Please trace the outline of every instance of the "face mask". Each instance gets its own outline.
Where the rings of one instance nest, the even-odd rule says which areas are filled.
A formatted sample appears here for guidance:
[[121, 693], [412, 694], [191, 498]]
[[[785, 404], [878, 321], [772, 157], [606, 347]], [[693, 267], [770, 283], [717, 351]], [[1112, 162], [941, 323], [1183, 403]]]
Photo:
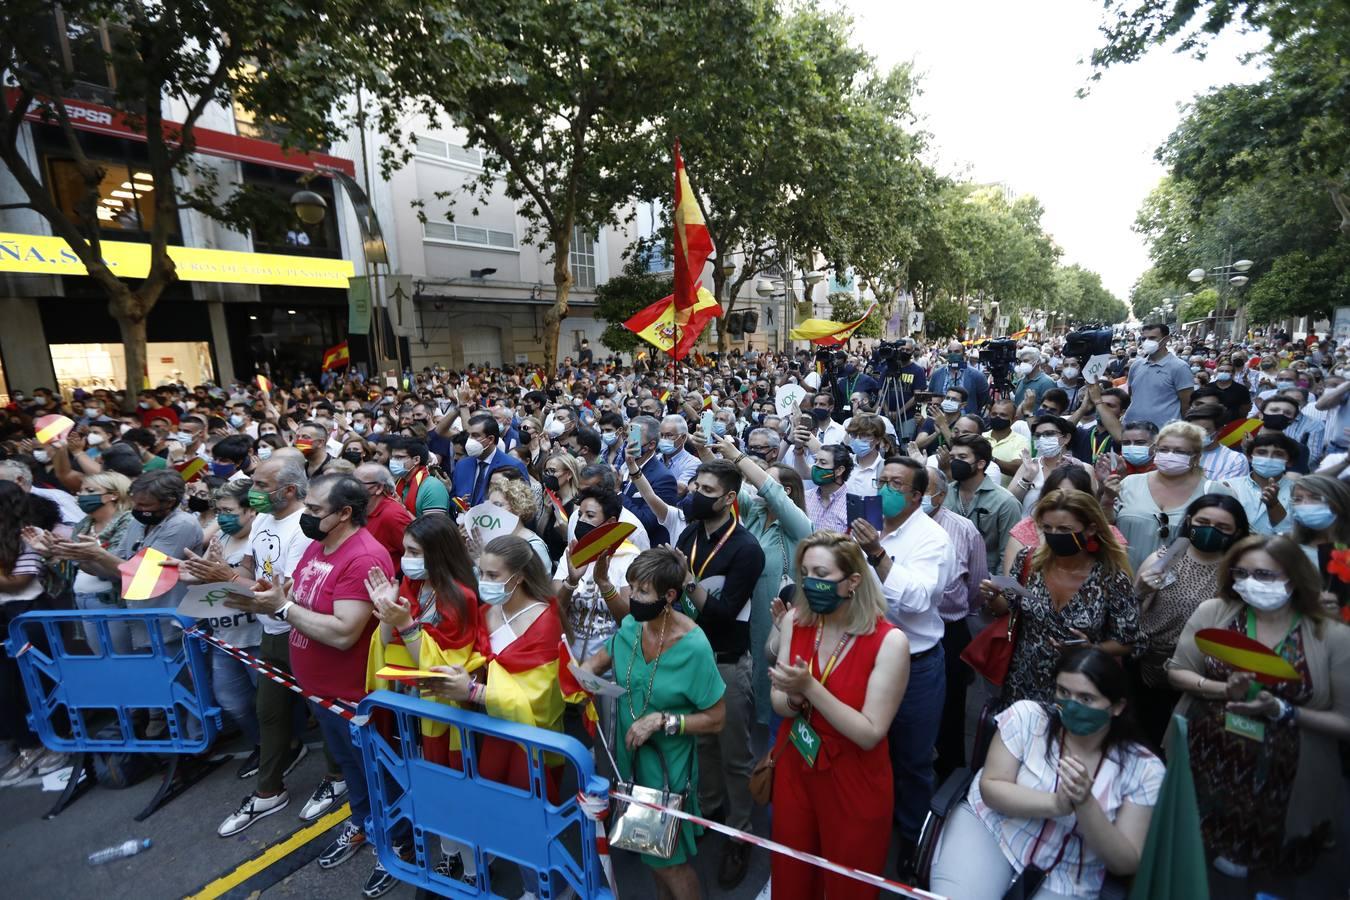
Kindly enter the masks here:
[[243, 426], [245, 421], [243, 416], [236, 414], [229, 417], [229, 422], [232, 427], [239, 428]]
[[104, 441], [104, 435], [96, 433], [90, 433], [86, 439], [86, 443], [91, 446], [100, 446]]
[[78, 495], [76, 498], [77, 504], [84, 513], [89, 514], [93, 513], [106, 504], [102, 495], [93, 494], [95, 495]]
[[1279, 478], [1285, 473], [1287, 466], [1287, 461], [1271, 457], [1258, 457], [1252, 456], [1251, 461], [1252, 471], [1265, 478]]
[[302, 513], [299, 523], [303, 534], [312, 540], [319, 541], [323, 540], [328, 536], [329, 532], [322, 529], [321, 524], [324, 517], [320, 516], [316, 516], [308, 513]]
[[1140, 355], [1148, 357], [1156, 353], [1160, 345], [1159, 341], [1151, 339], [1143, 341], [1139, 348]]
[[1213, 553], [1225, 552], [1235, 539], [1235, 535], [1228, 535], [1213, 526], [1205, 525], [1196, 525], [1189, 529], [1189, 540], [1200, 552]]
[[728, 430], [726, 424], [720, 420], [713, 423], [712, 431], [716, 436], [725, 436]]
[[823, 486], [832, 483], [835, 478], [835, 472], [831, 469], [824, 469], [813, 466], [811, 472], [811, 477], [812, 483], [818, 486]]
[[1062, 445], [1058, 436], [1045, 436], [1036, 438], [1036, 448], [1038, 456], [1051, 458], [1059, 456], [1062, 452]]
[[893, 518], [902, 514], [907, 507], [907, 498], [904, 492], [897, 490], [887, 484], [879, 492], [883, 516], [887, 518]]
[[989, 424], [992, 431], [999, 431], [1008, 429], [1011, 425], [1011, 421], [1004, 417], [994, 416], [989, 418]]
[[1275, 611], [1285, 606], [1290, 601], [1290, 590], [1286, 579], [1269, 583], [1261, 582], [1251, 577], [1236, 582], [1233, 586], [1236, 593], [1250, 606], [1260, 611], [1267, 612]]
[[400, 478], [406, 475], [409, 469], [407, 460], [400, 458], [390, 460], [388, 466], [390, 473], [396, 478]]
[[713, 497], [697, 492], [691, 492], [691, 499], [686, 514], [692, 520], [705, 520], [718, 514], [715, 507], [721, 497]]
[[212, 462], [210, 466], [212, 474], [218, 477], [227, 478], [234, 474], [237, 470], [237, 465], [231, 462]]
[[366, 424], [362, 422], [358, 422], [353, 425], [353, 430], [358, 434], [362, 434], [366, 433], [367, 429]]
[[819, 615], [823, 615], [831, 613], [841, 605], [846, 598], [840, 596], [837, 592], [839, 582], [820, 578], [808, 577], [802, 579], [802, 589], [811, 611]]
[[974, 465], [964, 460], [958, 459], [951, 459], [949, 464], [952, 477], [956, 482], [962, 482], [977, 474]]
[[1075, 379], [1079, 374], [1079, 369], [1075, 367], [1066, 367], [1063, 371], [1063, 375], [1065, 379]]
[[661, 601], [653, 602], [646, 602], [630, 598], [630, 615], [638, 622], [649, 622], [659, 617], [665, 609], [667, 604]]
[[1201, 370], [1202, 367], [1198, 365], [1193, 365], [1189, 367], [1193, 374], [1198, 374]]
[[162, 512], [147, 512], [134, 510], [132, 513], [133, 518], [148, 529], [160, 524], [169, 514]]
[[562, 435], [566, 429], [563, 423], [555, 419], [549, 422], [545, 427], [545, 431], [548, 436], [555, 439]]
[[273, 449], [270, 445], [265, 444], [258, 446], [257, 454], [260, 460], [264, 461], [270, 459], [273, 453]]
[[1110, 722], [1111, 712], [1109, 708], [1100, 709], [1087, 706], [1075, 700], [1062, 698], [1056, 700], [1061, 722], [1067, 731], [1078, 736], [1090, 735], [1102, 729]]
[[216, 519], [218, 525], [223, 533], [229, 535], [233, 535], [239, 532], [242, 528], [239, 514], [218, 513]]
[[1319, 502], [1293, 505], [1292, 516], [1296, 522], [1306, 528], [1314, 530], [1322, 530], [1335, 522], [1336, 516], [1328, 504]]
[[1082, 532], [1075, 533], [1047, 533], [1043, 536], [1050, 551], [1057, 556], [1071, 556], [1077, 554], [1083, 549], [1086, 542], [1082, 536]]
[[479, 580], [478, 596], [480, 601], [489, 605], [498, 606], [506, 602], [512, 591], [507, 590], [507, 583]]
[[1192, 467], [1192, 459], [1189, 454], [1173, 451], [1159, 451], [1155, 457], [1155, 464], [1157, 469], [1164, 474], [1179, 475], [1189, 472]]
[[150, 405], [149, 401], [139, 401], [138, 406], [142, 409], [150, 409]]
[[48, 450], [39, 449], [33, 451], [33, 456], [36, 461], [40, 463], [48, 463], [50, 456]]
[[426, 577], [426, 567], [425, 558], [421, 557], [412, 557], [404, 555], [400, 562], [400, 567], [404, 574], [410, 579], [416, 581], [424, 580]]
[[925, 493], [921, 500], [921, 509], [923, 513], [931, 515], [934, 510], [933, 498]]
[[1232, 373], [1226, 372], [1218, 372], [1215, 376], [1216, 381], [1221, 382], [1230, 382], [1233, 377]]
[[1134, 466], [1140, 466], [1146, 464], [1152, 456], [1152, 451], [1150, 447], [1137, 445], [1127, 445], [1122, 447], [1121, 454], [1127, 463]]
[[1267, 414], [1263, 416], [1263, 423], [1266, 427], [1275, 431], [1284, 431], [1292, 422], [1292, 417], [1284, 414]]
[[872, 449], [872, 441], [864, 439], [854, 439], [849, 441], [849, 446], [855, 456], [860, 457], [869, 453]]
[[477, 459], [481, 457], [486, 449], [483, 443], [473, 437], [467, 439], [465, 447], [466, 456], [470, 458]]
[[618, 437], [617, 432], [601, 432], [601, 442], [604, 447], [610, 447], [614, 445]]
[[957, 411], [960, 407], [959, 402], [951, 399], [944, 399], [940, 405], [942, 411], [949, 414]]
[[1014, 371], [1017, 376], [1024, 377], [1030, 373], [1033, 367], [1027, 363], [1020, 363], [1015, 366]]
[[247, 495], [247, 500], [249, 507], [260, 513], [271, 513], [274, 508], [273, 502], [270, 494], [258, 488], [251, 488]]
[[593, 531], [597, 526], [591, 523], [578, 520], [574, 530], [576, 539], [580, 540]]
[[676, 449], [674, 441], [669, 439], [662, 438], [658, 441], [657, 448], [662, 455], [670, 455], [674, 453]]
[[209, 499], [205, 497], [195, 496], [187, 498], [187, 506], [189, 510], [194, 513], [202, 513], [208, 511], [211, 507]]
[[347, 450], [342, 453], [342, 458], [350, 462], [355, 466], [360, 466], [363, 462], [363, 458], [360, 450]]

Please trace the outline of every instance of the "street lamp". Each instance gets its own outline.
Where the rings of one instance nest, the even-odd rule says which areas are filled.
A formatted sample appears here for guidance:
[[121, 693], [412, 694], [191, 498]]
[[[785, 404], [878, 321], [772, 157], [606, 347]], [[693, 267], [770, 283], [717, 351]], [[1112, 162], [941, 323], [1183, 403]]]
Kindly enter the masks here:
[[[1244, 258], [1232, 262], [1232, 248], [1229, 247], [1225, 257], [1230, 261], [1222, 265], [1207, 269], [1200, 267], [1192, 269], [1187, 276], [1191, 282], [1198, 284], [1213, 277], [1219, 297], [1214, 312], [1214, 337], [1221, 337], [1221, 330], [1227, 304], [1229, 288], [1240, 288], [1248, 284], [1250, 279], [1246, 274], [1255, 264], [1252, 260]], [[1234, 327], [1230, 332], [1230, 339], [1236, 331]]]
[[327, 202], [323, 196], [311, 190], [304, 189], [294, 193], [290, 199], [290, 204], [298, 219], [304, 224], [313, 225], [320, 223], [325, 217], [327, 210]]

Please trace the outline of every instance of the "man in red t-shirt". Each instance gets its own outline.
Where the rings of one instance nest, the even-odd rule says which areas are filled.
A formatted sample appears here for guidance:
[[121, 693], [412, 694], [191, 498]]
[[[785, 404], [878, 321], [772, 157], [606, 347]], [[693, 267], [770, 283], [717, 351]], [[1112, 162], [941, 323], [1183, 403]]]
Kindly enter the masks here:
[[162, 405], [159, 396], [153, 391], [142, 391], [139, 396], [138, 405], [138, 414], [143, 426], [148, 427], [154, 419], [163, 419], [169, 421], [173, 427], [178, 427], [180, 420], [179, 415], [173, 407]]
[[379, 543], [388, 550], [395, 568], [399, 567], [403, 551], [403, 535], [414, 516], [395, 498], [396, 482], [387, 467], [373, 463], [366, 463], [356, 468], [354, 475], [360, 481], [370, 497], [366, 527]]
[[[290, 659], [292, 671], [306, 692], [353, 706], [365, 695], [366, 660], [371, 635], [377, 625], [364, 580], [374, 567], [392, 579], [397, 576], [388, 551], [365, 529], [369, 496], [359, 481], [348, 474], [331, 474], [311, 480], [300, 521], [301, 531], [313, 541], [295, 566], [289, 591], [279, 585], [256, 593], [251, 598], [228, 602], [236, 608], [271, 615], [290, 624]], [[344, 773], [353, 815], [340, 835], [319, 857], [320, 866], [327, 869], [343, 863], [367, 844], [364, 822], [370, 811], [362, 758], [354, 746], [347, 720], [317, 705], [314, 710], [328, 748]], [[387, 877], [378, 866], [376, 875]]]

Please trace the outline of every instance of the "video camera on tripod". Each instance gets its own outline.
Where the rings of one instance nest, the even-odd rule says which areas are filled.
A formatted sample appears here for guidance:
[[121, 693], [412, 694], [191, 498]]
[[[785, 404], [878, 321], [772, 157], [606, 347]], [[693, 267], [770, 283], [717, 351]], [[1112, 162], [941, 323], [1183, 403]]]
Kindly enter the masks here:
[[1064, 339], [1063, 356], [1077, 358], [1080, 362], [1085, 363], [1094, 356], [1111, 353], [1114, 331], [1111, 326], [1088, 325], [1070, 333]]
[[994, 387], [1005, 392], [1011, 385], [1011, 374], [1017, 358], [1017, 342], [1011, 338], [1000, 338], [987, 341], [980, 347], [979, 358], [980, 362], [987, 370]]

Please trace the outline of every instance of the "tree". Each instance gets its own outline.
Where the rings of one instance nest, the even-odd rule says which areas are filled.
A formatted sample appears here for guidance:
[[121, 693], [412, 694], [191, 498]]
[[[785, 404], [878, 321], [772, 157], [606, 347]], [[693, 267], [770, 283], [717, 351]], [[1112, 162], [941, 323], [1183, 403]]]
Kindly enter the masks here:
[[1048, 299], [1048, 308], [1059, 315], [1063, 323], [1069, 327], [1091, 324], [1114, 324], [1125, 320], [1128, 311], [1124, 303], [1109, 292], [1103, 285], [1099, 274], [1075, 265], [1055, 269], [1055, 289]]
[[[843, 323], [850, 322], [862, 317], [869, 306], [851, 293], [844, 291], [830, 293], [827, 299], [830, 304], [832, 320]], [[852, 337], [880, 338], [884, 337], [884, 319], [881, 312], [877, 309], [852, 333]]]
[[577, 229], [589, 232], [618, 223], [631, 201], [642, 195], [653, 167], [669, 170], [671, 136], [658, 118], [690, 80], [697, 80], [703, 64], [740, 45], [738, 30], [759, 5], [756, 0], [720, 0], [655, 4], [626, 0], [577, 0], [565, 3], [536, 0], [446, 0], [432, 7], [453, 20], [455, 40], [442, 40], [439, 31], [401, 55], [393, 80], [419, 84], [433, 109], [442, 112], [467, 133], [467, 145], [485, 149], [483, 170], [470, 189], [480, 203], [500, 184], [529, 226], [523, 239], [551, 250], [555, 301], [545, 314], [545, 365], [550, 372], [556, 365], [558, 336], [574, 282], [568, 258]]
[[621, 324], [642, 309], [674, 292], [674, 276], [667, 273], [652, 273], [645, 270], [645, 256], [640, 245], [629, 257], [621, 274], [609, 279], [597, 287], [595, 316], [607, 323], [601, 339], [605, 346], [616, 352], [632, 352], [645, 348], [650, 353], [656, 349]]
[[1136, 318], [1144, 320], [1152, 309], [1159, 306], [1166, 300], [1180, 296], [1190, 291], [1190, 287], [1183, 287], [1181, 281], [1174, 281], [1165, 276], [1160, 269], [1155, 266], [1145, 271], [1131, 288], [1130, 305]]
[[[337, 113], [358, 79], [372, 80], [379, 57], [361, 26], [369, 10], [349, 0], [324, 3], [322, 13], [300, 5], [237, 0], [222, 4], [198, 0], [64, 0], [59, 6], [67, 21], [85, 26], [105, 22], [113, 38], [109, 49], [96, 40], [80, 45], [81, 67], [113, 69], [117, 88], [99, 91], [98, 101], [124, 117], [145, 139], [154, 215], [148, 230], [149, 272], [139, 283], [124, 282], [104, 263], [98, 210], [105, 167], [87, 154], [64, 99], [76, 91], [75, 74], [68, 69], [55, 41], [52, 4], [46, 0], [8, 0], [0, 25], [0, 63], [8, 88], [0, 112], [0, 157], [25, 198], [9, 208], [31, 208], [65, 241], [107, 299], [124, 341], [128, 400], [133, 407], [146, 370], [146, 321], [159, 299], [178, 276], [167, 250], [182, 208], [192, 208], [244, 231], [259, 206], [244, 188], [223, 191], [210, 168], [194, 162], [196, 126], [211, 105], [237, 102], [263, 119], [284, 122], [289, 145], [305, 149], [326, 145], [344, 134]], [[31, 112], [59, 128], [77, 168], [81, 192], [70, 210], [59, 205], [21, 143], [22, 125]], [[409, 9], [390, 4], [384, 25], [397, 30]], [[180, 122], [165, 120], [165, 105], [172, 100], [187, 109]]]
[[968, 313], [965, 304], [955, 299], [943, 297], [932, 300], [925, 309], [924, 329], [929, 339], [940, 340], [957, 336], [968, 324]]

